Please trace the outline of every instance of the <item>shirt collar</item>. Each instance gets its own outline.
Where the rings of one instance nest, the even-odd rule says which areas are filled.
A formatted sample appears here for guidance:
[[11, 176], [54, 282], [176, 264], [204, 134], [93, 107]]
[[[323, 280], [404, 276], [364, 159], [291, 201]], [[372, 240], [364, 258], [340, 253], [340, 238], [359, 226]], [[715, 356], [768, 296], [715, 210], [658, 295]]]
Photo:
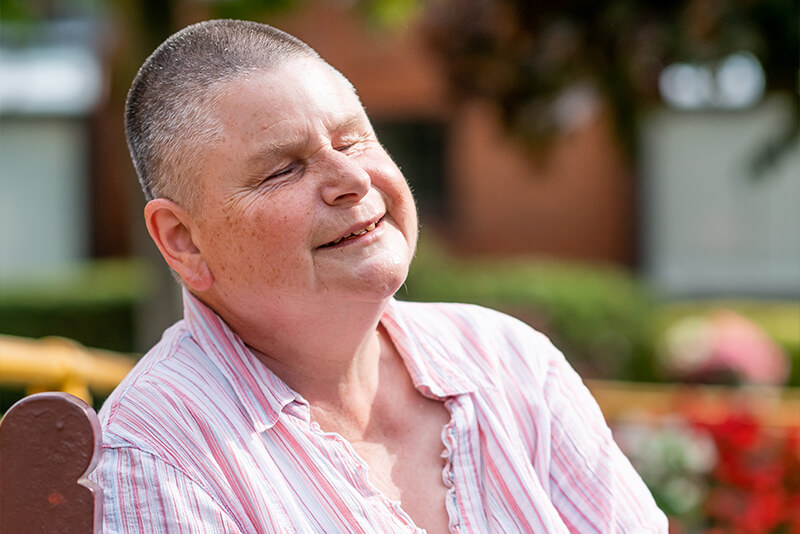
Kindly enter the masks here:
[[427, 318], [419, 318], [415, 312], [406, 308], [410, 306], [434, 306], [399, 301], [392, 299], [385, 311], [381, 321], [404, 361], [413, 381], [415, 388], [423, 393], [443, 399], [449, 397], [476, 391], [477, 387], [464, 370], [462, 365], [458, 365], [452, 358], [453, 347], [447, 347], [447, 341], [429, 334], [430, 323], [423, 329], [419, 322], [426, 322]]
[[250, 349], [219, 315], [184, 288], [183, 292], [184, 320], [192, 336], [208, 357], [229, 383], [258, 433], [269, 429], [276, 424], [281, 412], [289, 405], [296, 402], [307, 406], [307, 402], [260, 361]]

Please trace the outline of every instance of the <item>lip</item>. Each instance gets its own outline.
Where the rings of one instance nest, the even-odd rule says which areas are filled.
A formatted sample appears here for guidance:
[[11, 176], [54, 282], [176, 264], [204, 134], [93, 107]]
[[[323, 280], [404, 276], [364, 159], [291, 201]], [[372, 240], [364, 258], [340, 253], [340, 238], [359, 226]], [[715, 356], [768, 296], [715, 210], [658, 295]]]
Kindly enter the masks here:
[[317, 249], [335, 248], [343, 246], [371, 234], [380, 228], [380, 223], [384, 220], [385, 214], [369, 221], [354, 224], [350, 228], [335, 239], [317, 247]]

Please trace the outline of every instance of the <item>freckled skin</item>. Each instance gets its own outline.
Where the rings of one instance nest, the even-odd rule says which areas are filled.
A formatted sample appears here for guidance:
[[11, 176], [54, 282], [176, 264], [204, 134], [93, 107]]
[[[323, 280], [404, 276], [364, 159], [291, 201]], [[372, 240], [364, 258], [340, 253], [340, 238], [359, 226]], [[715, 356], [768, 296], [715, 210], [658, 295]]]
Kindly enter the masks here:
[[[382, 302], [397, 291], [405, 279], [417, 240], [417, 220], [413, 199], [403, 176], [378, 142], [356, 95], [340, 75], [317, 60], [301, 59], [274, 70], [231, 81], [215, 106], [224, 128], [222, 142], [207, 150], [201, 177], [201, 197], [194, 238], [214, 279], [211, 288], [198, 294], [245, 338], [271, 318], [275, 325], [284, 317], [292, 317], [293, 308], [331, 306], [355, 300]], [[371, 237], [353, 240], [342, 247], [319, 247], [349, 233], [354, 226], [383, 218]], [[288, 145], [254, 167], [253, 156], [280, 142]], [[288, 166], [298, 171], [292, 174], [271, 177]]]

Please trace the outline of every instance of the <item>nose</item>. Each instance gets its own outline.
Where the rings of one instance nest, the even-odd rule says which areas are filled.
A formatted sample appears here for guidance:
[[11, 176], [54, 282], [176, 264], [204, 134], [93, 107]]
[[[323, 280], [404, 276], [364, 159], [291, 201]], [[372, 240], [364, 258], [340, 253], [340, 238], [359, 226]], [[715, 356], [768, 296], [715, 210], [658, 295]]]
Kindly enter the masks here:
[[369, 174], [358, 162], [354, 157], [331, 149], [325, 158], [321, 170], [323, 174], [322, 191], [322, 198], [330, 206], [354, 204], [360, 201], [369, 192], [371, 185], [371, 178]]

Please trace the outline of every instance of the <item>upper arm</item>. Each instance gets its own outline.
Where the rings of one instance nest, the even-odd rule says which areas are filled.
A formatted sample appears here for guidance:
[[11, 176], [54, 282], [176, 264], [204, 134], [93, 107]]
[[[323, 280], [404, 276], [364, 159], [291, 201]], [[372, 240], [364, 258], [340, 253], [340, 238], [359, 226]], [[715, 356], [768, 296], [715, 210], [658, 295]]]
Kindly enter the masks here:
[[243, 530], [223, 504], [215, 500], [201, 485], [173, 466], [153, 455], [132, 447], [104, 448], [100, 464], [92, 477], [101, 487], [104, 493], [103, 532], [107, 534], [120, 533], [141, 533], [154, 534], [183, 532], [188, 533], [219, 533], [242, 534]]
[[544, 392], [551, 417], [551, 443], [549, 473], [551, 499], [571, 531], [626, 532], [667, 532], [666, 516], [657, 507], [650, 492], [616, 444], [597, 404], [580, 378], [559, 352], [553, 349], [554, 354], [549, 363]]

